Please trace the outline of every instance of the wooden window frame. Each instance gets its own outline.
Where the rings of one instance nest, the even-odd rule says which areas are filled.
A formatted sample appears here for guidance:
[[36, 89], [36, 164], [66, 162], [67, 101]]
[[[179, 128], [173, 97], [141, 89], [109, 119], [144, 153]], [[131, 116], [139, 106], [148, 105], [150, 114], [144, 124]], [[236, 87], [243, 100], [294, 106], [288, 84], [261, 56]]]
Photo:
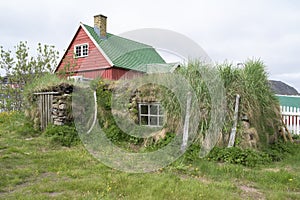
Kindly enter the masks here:
[[[142, 103], [138, 103], [138, 110], [139, 124], [143, 126], [156, 127], [162, 127], [164, 123], [164, 111], [160, 103], [150, 103], [140, 102]], [[156, 114], [151, 113], [151, 106], [153, 106], [157, 107], [156, 110], [157, 108]], [[142, 106], [147, 106], [147, 113], [142, 113]], [[146, 117], [147, 118], [147, 122], [146, 124], [142, 124], [142, 117]], [[154, 123], [153, 125], [153, 121], [150, 120], [154, 118], [156, 121], [155, 125]], [[160, 118], [162, 118], [162, 122], [160, 124]]]

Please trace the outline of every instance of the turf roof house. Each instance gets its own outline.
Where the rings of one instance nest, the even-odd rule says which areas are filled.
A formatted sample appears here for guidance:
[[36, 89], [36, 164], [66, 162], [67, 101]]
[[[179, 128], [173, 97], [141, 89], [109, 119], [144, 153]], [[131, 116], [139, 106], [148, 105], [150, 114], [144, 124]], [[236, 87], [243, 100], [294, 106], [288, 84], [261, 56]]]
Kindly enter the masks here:
[[[117, 80], [125, 75], [125, 78], [131, 78], [137, 75], [151, 73], [158, 70], [161, 72], [170, 72], [174, 71], [178, 64], [167, 64], [154, 48], [148, 45], [114, 35], [106, 32], [107, 21], [107, 17], [102, 15], [96, 15], [94, 18], [94, 27], [87, 25], [81, 23], [76, 33], [68, 47], [59, 64], [55, 70], [56, 73], [63, 70], [68, 72], [73, 76], [93, 79], [99, 77], [111, 80]], [[65, 69], [72, 58], [76, 58], [76, 64], [74, 68]]]

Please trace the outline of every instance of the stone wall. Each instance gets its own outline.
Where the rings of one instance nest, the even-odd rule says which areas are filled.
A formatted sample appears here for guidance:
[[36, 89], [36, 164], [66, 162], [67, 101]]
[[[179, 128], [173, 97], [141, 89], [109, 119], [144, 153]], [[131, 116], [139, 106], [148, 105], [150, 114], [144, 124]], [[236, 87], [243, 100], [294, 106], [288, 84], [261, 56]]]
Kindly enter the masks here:
[[53, 124], [56, 125], [63, 125], [71, 121], [71, 101], [72, 97], [71, 94], [58, 94], [60, 95], [55, 95], [53, 96], [52, 107], [52, 114]]

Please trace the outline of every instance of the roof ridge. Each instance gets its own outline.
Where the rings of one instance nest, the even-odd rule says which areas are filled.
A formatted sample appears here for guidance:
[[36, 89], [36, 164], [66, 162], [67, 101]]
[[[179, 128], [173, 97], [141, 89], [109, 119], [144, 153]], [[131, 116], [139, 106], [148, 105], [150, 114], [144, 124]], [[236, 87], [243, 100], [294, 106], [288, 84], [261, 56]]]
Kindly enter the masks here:
[[[107, 32], [108, 35], [109, 33], [110, 37], [117, 37], [122, 39], [127, 40], [131, 42], [132, 42], [143, 45], [148, 46], [150, 48], [155, 48], [153, 46], [140, 42], [134, 40], [124, 37], [117, 35]], [[91, 28], [95, 28], [91, 26], [86, 24], [82, 24], [85, 26], [87, 26]], [[105, 40], [106, 39], [98, 38], [101, 40]]]

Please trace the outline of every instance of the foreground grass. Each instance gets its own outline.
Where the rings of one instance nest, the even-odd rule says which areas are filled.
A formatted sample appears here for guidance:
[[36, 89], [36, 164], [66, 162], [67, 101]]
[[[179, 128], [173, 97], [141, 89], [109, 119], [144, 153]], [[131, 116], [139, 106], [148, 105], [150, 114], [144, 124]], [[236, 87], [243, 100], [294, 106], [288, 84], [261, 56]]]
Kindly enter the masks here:
[[0, 199], [300, 199], [300, 153], [288, 157], [280, 162], [254, 168], [249, 168], [238, 165], [211, 162], [206, 159], [194, 161], [190, 166], [179, 160], [172, 165], [160, 171], [143, 174], [131, 174], [114, 170], [105, 166], [95, 159], [80, 145], [68, 148], [52, 145], [47, 137], [28, 135], [23, 127], [23, 121], [12, 121], [9, 123], [0, 123]]

